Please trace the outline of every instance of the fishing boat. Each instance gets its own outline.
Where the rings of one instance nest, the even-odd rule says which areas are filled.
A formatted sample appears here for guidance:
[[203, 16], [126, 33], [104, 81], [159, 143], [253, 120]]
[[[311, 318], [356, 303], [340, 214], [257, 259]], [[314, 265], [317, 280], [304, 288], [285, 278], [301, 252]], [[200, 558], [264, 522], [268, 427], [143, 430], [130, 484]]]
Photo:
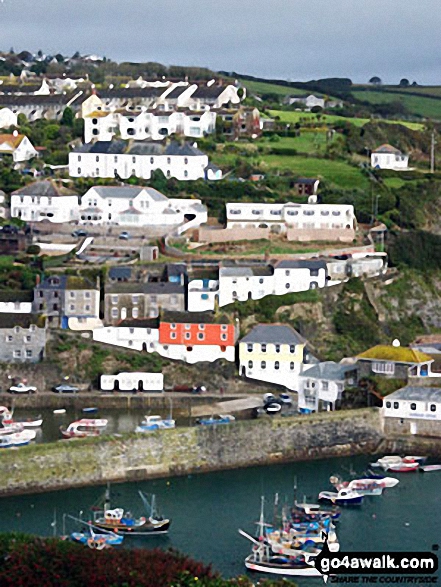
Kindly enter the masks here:
[[31, 441], [35, 439], [37, 433], [33, 430], [22, 430], [22, 431], [0, 436], [0, 448], [10, 448], [23, 446], [28, 445]]
[[418, 462], [407, 462], [403, 459], [400, 463], [393, 464], [389, 466], [387, 470], [392, 472], [399, 473], [403, 473], [416, 472], [419, 468], [420, 466]]
[[434, 464], [432, 465], [428, 465], [420, 466], [420, 471], [425, 472], [441, 471], [441, 464]]
[[10, 428], [17, 424], [21, 426], [26, 429], [39, 428], [43, 425], [43, 419], [40, 415], [35, 419], [30, 418], [22, 420], [8, 419], [4, 419], [2, 423], [5, 428]]
[[324, 491], [319, 494], [318, 499], [320, 500], [329, 501], [334, 504], [341, 505], [361, 505], [363, 500], [363, 496], [357, 492], [349, 489], [343, 488], [338, 491], [337, 493], [335, 492]]
[[209, 418], [197, 420], [197, 424], [205, 426], [224, 424], [228, 424], [234, 421], [235, 421], [235, 417], [231, 415], [222, 415], [214, 416], [214, 415]]
[[400, 482], [396, 479], [391, 477], [385, 477], [381, 479], [370, 479], [368, 478], [356, 479], [344, 482], [337, 476], [333, 476], [330, 478], [330, 482], [337, 490], [344, 489], [348, 489], [365, 496], [376, 496], [381, 495], [384, 489], [396, 486]]
[[306, 502], [300, 503], [295, 501], [291, 514], [293, 520], [306, 521], [315, 521], [329, 518], [336, 523], [341, 515], [341, 511], [338, 507], [322, 508], [321, 504], [304, 503]]
[[245, 567], [249, 570], [269, 574], [292, 576], [322, 576], [312, 563], [312, 555], [307, 553], [299, 554], [294, 556], [279, 554], [275, 554], [270, 543], [268, 541], [265, 534], [266, 525], [264, 519], [264, 499], [262, 496], [261, 512], [258, 524], [259, 530], [259, 535], [257, 540], [239, 528], [239, 533], [253, 543], [252, 552], [244, 560]]
[[82, 408], [82, 412], [85, 413], [94, 413], [98, 412], [98, 408], [96, 407], [84, 407], [86, 408]]
[[[72, 516], [64, 514], [63, 517], [63, 535], [65, 539], [69, 539], [73, 541], [87, 546], [92, 549], [101, 550], [122, 544], [124, 539], [124, 535], [119, 535], [113, 532], [104, 530], [95, 531], [98, 529], [94, 527], [93, 524]], [[66, 536], [65, 527], [65, 519], [68, 518], [88, 528], [78, 532], [73, 532]]]
[[175, 428], [175, 420], [171, 419], [162, 419], [161, 416], [155, 415], [151, 416], [145, 416], [144, 419], [139, 426], [136, 427], [135, 432], [140, 433], [154, 431], [158, 430]]
[[93, 511], [93, 525], [100, 529], [115, 532], [119, 534], [144, 536], [150, 534], [163, 534], [168, 532], [171, 521], [162, 517], [157, 514], [155, 496], [152, 495], [149, 503], [147, 496], [140, 491], [138, 492], [144, 505], [149, 513], [148, 517], [135, 517], [128, 511], [126, 511], [122, 508], [111, 508], [110, 497], [110, 488], [107, 487], [104, 504], [104, 509]]
[[66, 429], [60, 428], [61, 433], [64, 438], [79, 438], [99, 436], [106, 428], [108, 421], [107, 419], [81, 419], [70, 424]]

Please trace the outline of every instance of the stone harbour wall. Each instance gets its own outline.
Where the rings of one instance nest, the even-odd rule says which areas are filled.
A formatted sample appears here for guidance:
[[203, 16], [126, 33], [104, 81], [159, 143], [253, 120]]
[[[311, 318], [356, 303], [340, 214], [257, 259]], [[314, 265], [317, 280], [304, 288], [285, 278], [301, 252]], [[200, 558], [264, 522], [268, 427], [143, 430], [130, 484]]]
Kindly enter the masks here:
[[317, 414], [306, 417], [267, 418], [251, 421], [238, 421], [231, 424], [212, 427], [177, 428], [148, 434], [76, 440], [61, 440], [55, 443], [23, 447], [17, 450], [5, 450], [0, 452], [0, 495], [41, 492], [80, 486], [154, 478], [283, 462], [360, 454], [373, 454], [384, 441], [380, 413], [378, 409], [364, 409], [348, 412], [336, 412]]

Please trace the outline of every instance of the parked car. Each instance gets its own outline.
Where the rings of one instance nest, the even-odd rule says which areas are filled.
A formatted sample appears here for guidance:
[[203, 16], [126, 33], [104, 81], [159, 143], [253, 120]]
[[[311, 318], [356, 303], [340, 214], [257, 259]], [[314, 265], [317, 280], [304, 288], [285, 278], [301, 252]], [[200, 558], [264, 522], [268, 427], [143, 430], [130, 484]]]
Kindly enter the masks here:
[[60, 385], [53, 387], [52, 390], [57, 393], [78, 393], [80, 389], [76, 387], [68, 384], [60, 384]]
[[21, 382], [17, 384], [10, 387], [8, 391], [12, 394], [31, 394], [35, 393], [38, 389], [34, 386], [30, 386], [26, 385], [25, 384]]
[[280, 403], [276, 403], [274, 402], [265, 405], [264, 409], [267, 414], [272, 415], [277, 413], [280, 412], [281, 408], [281, 407]]
[[78, 229], [72, 232], [72, 234], [73, 237], [86, 237], [88, 236], [88, 232], [86, 230], [82, 229]]
[[264, 405], [269, 404], [276, 401], [276, 397], [271, 393], [265, 393], [263, 397], [263, 403]]
[[129, 232], [125, 231], [124, 231], [120, 233], [118, 238], [122, 240], [128, 240], [130, 239], [130, 235]]
[[283, 404], [288, 405], [292, 405], [292, 400], [291, 396], [287, 393], [280, 393], [279, 395], [279, 399]]

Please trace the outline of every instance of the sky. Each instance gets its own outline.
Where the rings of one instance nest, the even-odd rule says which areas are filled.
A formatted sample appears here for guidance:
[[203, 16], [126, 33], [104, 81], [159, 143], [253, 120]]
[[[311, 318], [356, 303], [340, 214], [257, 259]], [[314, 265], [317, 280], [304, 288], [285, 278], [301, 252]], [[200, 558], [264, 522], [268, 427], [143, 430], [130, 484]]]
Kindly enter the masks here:
[[216, 70], [233, 71], [268, 78], [302, 81], [324, 77], [350, 77], [354, 82], [364, 83], [376, 74], [386, 83], [397, 83], [404, 77], [422, 84], [441, 84], [441, 34], [441, 0], [135, 0], [0, 0], [0, 50], [25, 50], [72, 55], [75, 51], [103, 55], [117, 61], [154, 61], [165, 64], [204, 66]]

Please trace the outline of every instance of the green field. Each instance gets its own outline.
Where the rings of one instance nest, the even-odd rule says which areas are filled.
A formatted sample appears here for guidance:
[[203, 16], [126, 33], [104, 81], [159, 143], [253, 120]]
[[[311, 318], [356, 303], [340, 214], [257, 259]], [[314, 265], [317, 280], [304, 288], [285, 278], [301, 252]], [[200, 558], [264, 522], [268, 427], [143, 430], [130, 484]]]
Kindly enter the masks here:
[[436, 119], [441, 119], [441, 100], [415, 96], [411, 95], [407, 96], [393, 92], [378, 91], [372, 90], [367, 91], [353, 90], [352, 94], [357, 98], [361, 100], [367, 101], [373, 104], [381, 104], [400, 101], [412, 114], [424, 117]]
[[299, 137], [289, 137], [281, 136], [278, 141], [271, 141], [267, 138], [260, 139], [258, 143], [260, 146], [262, 144], [274, 149], [281, 148], [294, 149], [301, 153], [306, 153], [311, 154], [324, 152], [327, 143], [326, 138], [326, 131], [311, 132], [302, 130]]
[[263, 82], [245, 80], [239, 78], [239, 81], [246, 87], [249, 92], [259, 94], [270, 94], [268, 93], [276, 94], [283, 97], [289, 95], [304, 95], [312, 92], [303, 91], [299, 89], [280, 85]]
[[[347, 121], [356, 126], [361, 127], [372, 120], [367, 118], [351, 118], [334, 115], [326, 115], [328, 114], [319, 115], [309, 112], [272, 110], [268, 112], [273, 117], [279, 116], [281, 122], [288, 124], [302, 123], [303, 122], [306, 124], [314, 121], [318, 123], [329, 124], [334, 124], [343, 121]], [[424, 129], [424, 125], [422, 123], [418, 123], [395, 120], [382, 120], [382, 122], [394, 124], [401, 124], [413, 130], [420, 130]], [[369, 93], [363, 91], [363, 95]]]

